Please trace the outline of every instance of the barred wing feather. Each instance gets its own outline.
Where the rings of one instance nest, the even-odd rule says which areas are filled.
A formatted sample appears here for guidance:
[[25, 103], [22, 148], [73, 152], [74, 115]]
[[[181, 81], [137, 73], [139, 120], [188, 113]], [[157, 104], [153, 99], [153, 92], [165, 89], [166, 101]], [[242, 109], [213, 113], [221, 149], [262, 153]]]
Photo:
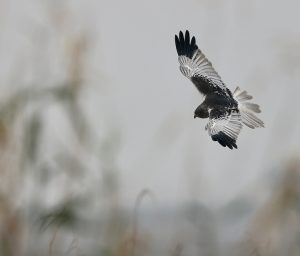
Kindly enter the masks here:
[[236, 141], [240, 132], [242, 128], [242, 122], [240, 113], [236, 110], [231, 110], [230, 113], [227, 111], [223, 111], [220, 115], [220, 110], [212, 110], [210, 114], [209, 122], [205, 127], [211, 137], [213, 141], [218, 141], [222, 146], [231, 148], [237, 148]]
[[190, 79], [193, 82], [200, 92], [206, 94], [206, 93], [218, 90], [222, 90], [226, 93], [226, 87], [221, 78], [215, 70], [210, 62], [201, 51], [196, 44], [195, 36], [190, 39], [189, 31], [186, 31], [185, 36], [180, 30], [179, 37], [176, 34], [175, 39], [176, 47], [178, 55], [178, 59], [180, 66], [179, 68], [183, 75]]
[[264, 127], [264, 122], [260, 119], [257, 117], [255, 113], [260, 113], [261, 111], [259, 105], [249, 101], [254, 98], [246, 92], [248, 91], [242, 91], [238, 86], [234, 91], [233, 95], [234, 99], [238, 102], [238, 107], [241, 114], [241, 118], [243, 123], [250, 128], [255, 129], [253, 128]]

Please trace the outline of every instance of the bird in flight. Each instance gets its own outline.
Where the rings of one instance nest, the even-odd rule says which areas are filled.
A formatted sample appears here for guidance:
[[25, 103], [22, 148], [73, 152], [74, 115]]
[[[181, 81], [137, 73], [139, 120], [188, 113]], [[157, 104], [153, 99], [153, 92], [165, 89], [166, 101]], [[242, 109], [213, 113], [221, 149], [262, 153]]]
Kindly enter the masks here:
[[246, 91], [242, 91], [238, 86], [233, 93], [228, 89], [210, 62], [201, 51], [196, 44], [195, 36], [191, 38], [188, 30], [184, 33], [180, 31], [179, 36], [175, 35], [175, 42], [178, 55], [178, 59], [180, 66], [179, 68], [183, 75], [192, 81], [201, 94], [205, 96], [204, 101], [198, 106], [194, 112], [194, 118], [209, 118], [208, 122], [205, 127], [213, 141], [219, 142], [223, 147], [227, 147], [231, 149], [237, 148], [236, 141], [244, 124], [252, 129], [260, 127], [264, 127], [263, 121], [258, 118], [254, 113], [261, 113], [259, 105], [249, 102], [252, 98]]

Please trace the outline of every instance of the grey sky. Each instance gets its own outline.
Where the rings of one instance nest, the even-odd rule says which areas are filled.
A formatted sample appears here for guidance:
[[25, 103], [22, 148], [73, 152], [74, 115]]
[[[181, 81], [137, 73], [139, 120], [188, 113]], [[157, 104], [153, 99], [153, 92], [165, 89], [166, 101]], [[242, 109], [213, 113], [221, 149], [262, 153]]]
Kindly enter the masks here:
[[[299, 23], [299, 1], [241, 1], [237, 0], [225, 1], [157, 1], [65, 1], [67, 16], [61, 30], [55, 31], [48, 9], [50, 5], [36, 0], [22, 1], [0, 1], [7, 11], [1, 14], [0, 74], [1, 98], [10, 93], [11, 81], [17, 79], [20, 87], [43, 82], [43, 86], [66, 80], [65, 60], [61, 56], [64, 47], [62, 38], [83, 33], [92, 40], [87, 54], [86, 83], [81, 100], [87, 118], [93, 126], [95, 141], [112, 132], [120, 133], [120, 151], [118, 157], [122, 195], [125, 202], [131, 204], [139, 191], [145, 187], [151, 189], [161, 202], [179, 202], [191, 198], [191, 192], [199, 200], [211, 205], [221, 205], [242, 192], [254, 196], [261, 187], [260, 179], [267, 180], [266, 175], [291, 154], [299, 151], [299, 114], [292, 112], [298, 109], [300, 48]], [[234, 151], [222, 148], [211, 140], [204, 129], [207, 120], [193, 120], [193, 111], [201, 103], [202, 97], [193, 86], [179, 71], [174, 42], [174, 34], [187, 28], [196, 37], [197, 43], [231, 90], [238, 86], [247, 90], [262, 108], [261, 118], [265, 121], [266, 128], [257, 130], [243, 129], [238, 141], [239, 149]], [[50, 146], [44, 147], [50, 151], [56, 149], [55, 145], [61, 145], [63, 140], [71, 140], [68, 134], [68, 126], [54, 109], [50, 114], [49, 129], [57, 129], [54, 140], [49, 139]], [[38, 58], [44, 58], [47, 72], [43, 74], [43, 67], [35, 64]], [[20, 70], [21, 77], [16, 78], [13, 69]], [[56, 127], [58, 122], [62, 127]]]

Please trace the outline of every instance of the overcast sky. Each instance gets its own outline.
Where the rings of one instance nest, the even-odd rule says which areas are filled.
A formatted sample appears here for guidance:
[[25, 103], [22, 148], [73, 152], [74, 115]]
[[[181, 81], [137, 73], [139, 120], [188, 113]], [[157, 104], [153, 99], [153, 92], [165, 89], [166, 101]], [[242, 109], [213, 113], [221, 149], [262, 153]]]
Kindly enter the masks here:
[[[0, 99], [11, 93], [13, 87], [23, 87], [38, 83], [48, 85], [65, 80], [65, 62], [61, 56], [61, 36], [86, 34], [90, 41], [86, 69], [86, 85], [82, 92], [81, 102], [87, 118], [92, 125], [96, 141], [111, 133], [120, 134], [120, 151], [116, 161], [119, 167], [121, 188], [124, 201], [131, 203], [142, 188], [150, 188], [161, 202], [177, 203], [191, 198], [191, 193], [199, 200], [211, 205], [220, 205], [242, 193], [256, 197], [274, 168], [281, 164], [292, 154], [298, 153], [300, 148], [298, 103], [300, 71], [299, 1], [261, 1], [257, 0], [199, 1], [194, 0], [180, 1], [166, 0], [136, 1], [68, 1], [47, 3], [35, 0], [20, 1], [2, 0], [0, 4]], [[193, 119], [193, 111], [204, 100], [191, 83], [179, 72], [173, 35], [186, 28], [195, 36], [199, 47], [205, 54], [231, 90], [238, 86], [247, 90], [263, 110], [259, 117], [265, 122], [266, 128], [257, 130], [243, 129], [238, 140], [238, 150], [229, 150], [212, 141], [204, 129], [207, 120]], [[45, 148], [52, 150], [64, 140], [68, 140], [68, 130], [57, 114], [52, 113], [49, 129], [56, 132], [53, 146]], [[63, 8], [67, 14], [64, 25], [58, 33], [48, 11], [51, 6], [58, 9]], [[46, 60], [47, 72], [43, 73], [35, 63], [41, 56]], [[16, 72], [20, 72], [17, 78], [18, 83], [12, 84]]]

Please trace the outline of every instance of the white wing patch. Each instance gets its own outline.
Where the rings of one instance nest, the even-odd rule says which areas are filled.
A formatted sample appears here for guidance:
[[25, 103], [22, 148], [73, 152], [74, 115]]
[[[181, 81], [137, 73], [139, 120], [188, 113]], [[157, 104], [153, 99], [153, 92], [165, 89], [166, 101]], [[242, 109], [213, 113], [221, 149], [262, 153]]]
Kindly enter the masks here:
[[216, 118], [210, 118], [208, 123], [205, 128], [208, 132], [210, 136], [213, 136], [218, 134], [218, 133], [222, 132], [234, 140], [237, 140], [239, 134], [242, 128], [242, 123], [241, 116], [238, 112], [232, 111], [230, 115], [220, 116], [222, 117]]
[[192, 59], [189, 58], [183, 55], [179, 56], [178, 60], [180, 64], [180, 70], [184, 76], [185, 76], [190, 79], [193, 77], [201, 77], [211, 82], [212, 86], [218, 87], [221, 89], [225, 90], [227, 88], [221, 79], [221, 78], [212, 66], [211, 62], [207, 59], [203, 53], [198, 49], [194, 52]]

